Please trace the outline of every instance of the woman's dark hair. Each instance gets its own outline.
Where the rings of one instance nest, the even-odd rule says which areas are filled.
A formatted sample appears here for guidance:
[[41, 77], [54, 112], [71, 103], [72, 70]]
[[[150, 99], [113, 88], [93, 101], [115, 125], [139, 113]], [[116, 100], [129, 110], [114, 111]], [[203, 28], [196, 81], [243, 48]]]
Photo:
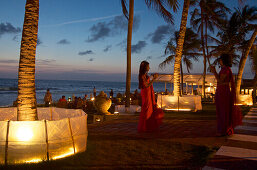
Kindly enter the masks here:
[[230, 55], [226, 53], [225, 53], [221, 54], [221, 55], [219, 59], [223, 60], [222, 61], [225, 66], [232, 67], [232, 60]]
[[145, 73], [146, 75], [147, 70], [147, 66], [150, 64], [146, 61], [142, 61], [140, 65], [139, 72], [139, 77], [138, 75], [139, 83], [139, 89], [143, 88], [142, 87], [142, 82], [143, 84], [142, 80], [143, 82], [142, 77]]

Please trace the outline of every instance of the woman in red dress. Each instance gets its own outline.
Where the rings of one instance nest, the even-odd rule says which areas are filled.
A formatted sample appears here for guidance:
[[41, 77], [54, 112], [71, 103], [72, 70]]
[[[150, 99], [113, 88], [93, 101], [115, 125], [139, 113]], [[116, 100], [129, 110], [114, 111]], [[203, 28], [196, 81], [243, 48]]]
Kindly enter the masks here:
[[162, 110], [162, 109], [157, 108], [157, 105], [156, 105], [154, 92], [152, 84], [154, 80], [158, 77], [158, 74], [154, 74], [152, 79], [150, 82], [150, 78], [147, 73], [148, 73], [149, 69], [150, 69], [149, 64], [147, 61], [142, 61], [140, 65], [139, 74], [139, 89], [141, 89], [141, 93], [142, 103], [140, 116], [138, 126], [138, 131], [141, 132], [150, 132], [158, 130], [163, 118], [164, 114]]
[[211, 72], [213, 72], [217, 80], [217, 87], [215, 97], [216, 108], [217, 122], [217, 128], [218, 136], [222, 136], [231, 135], [234, 133], [234, 127], [242, 123], [242, 118], [240, 109], [235, 105], [236, 103], [236, 97], [235, 86], [232, 72], [230, 68], [232, 66], [230, 56], [227, 54], [222, 54], [219, 59], [219, 63], [221, 67], [219, 74], [218, 75], [214, 66], [211, 66]]

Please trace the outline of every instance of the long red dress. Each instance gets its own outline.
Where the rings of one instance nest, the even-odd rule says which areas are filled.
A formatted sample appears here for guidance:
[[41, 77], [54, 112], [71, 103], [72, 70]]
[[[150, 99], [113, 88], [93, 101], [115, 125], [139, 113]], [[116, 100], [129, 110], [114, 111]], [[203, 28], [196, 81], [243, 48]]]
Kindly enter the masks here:
[[217, 122], [217, 130], [219, 134], [224, 135], [230, 135], [234, 133], [234, 132], [233, 128], [238, 125], [242, 124], [242, 117], [241, 112], [238, 106], [236, 104], [235, 106], [236, 100], [235, 86], [232, 73], [230, 67], [225, 66], [221, 68], [221, 70], [218, 75], [220, 78], [225, 76], [225, 78], [223, 82], [218, 82], [215, 97], [216, 108]]
[[164, 116], [164, 111], [163, 113], [162, 109], [158, 108], [157, 107], [155, 100], [154, 92], [153, 87], [152, 85], [148, 87], [146, 87], [146, 83], [149, 83], [150, 78], [146, 75], [143, 75], [142, 78], [142, 84], [141, 91], [142, 103], [140, 116], [138, 126], [138, 131], [141, 132], [151, 132], [157, 130], [158, 130]]

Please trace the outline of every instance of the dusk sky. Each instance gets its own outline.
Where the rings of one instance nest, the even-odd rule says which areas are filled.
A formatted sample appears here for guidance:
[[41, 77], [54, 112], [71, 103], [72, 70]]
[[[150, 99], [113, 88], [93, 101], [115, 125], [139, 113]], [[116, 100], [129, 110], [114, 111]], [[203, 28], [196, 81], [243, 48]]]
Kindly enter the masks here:
[[[38, 39], [38, 43], [36, 57], [36, 77], [39, 79], [47, 79], [99, 81], [125, 81], [126, 77], [126, 50], [127, 22], [125, 18], [122, 14], [120, 0], [40, 0], [40, 6]], [[180, 2], [180, 9], [177, 13], [173, 13], [174, 21], [175, 25], [169, 25], [152, 9], [147, 8], [144, 0], [135, 0], [135, 5], [134, 28], [132, 40], [132, 81], [137, 81], [137, 77], [139, 65], [142, 60], [149, 60], [151, 69], [150, 72], [169, 73], [173, 73], [173, 65], [168, 66], [162, 70], [157, 66], [165, 59], [164, 55], [165, 45], [174, 31], [179, 29], [180, 23], [181, 13], [183, 6], [183, 1]], [[21, 36], [25, 10], [25, 0], [6, 0], [1, 2], [0, 11], [0, 78], [17, 78]], [[202, 60], [198, 63], [194, 63], [192, 73], [203, 73]], [[224, 0], [225, 4], [232, 9], [238, 6], [238, 0]], [[244, 76], [251, 79], [251, 73], [248, 62], [245, 69]], [[248, 0], [244, 3], [252, 6], [257, 6], [257, 0]], [[232, 70], [237, 73], [237, 68]], [[190, 26], [188, 21], [188, 27]]]

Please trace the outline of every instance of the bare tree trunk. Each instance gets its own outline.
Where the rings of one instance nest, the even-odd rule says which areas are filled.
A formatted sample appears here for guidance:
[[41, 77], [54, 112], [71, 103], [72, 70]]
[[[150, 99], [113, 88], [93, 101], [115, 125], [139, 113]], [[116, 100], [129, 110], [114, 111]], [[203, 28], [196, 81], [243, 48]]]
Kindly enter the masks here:
[[240, 60], [238, 72], [236, 83], [236, 94], [240, 94], [240, 90], [242, 78], [243, 73], [246, 61], [251, 48], [253, 43], [254, 43], [257, 33], [257, 29], [255, 29], [254, 33], [253, 33], [249, 42], [247, 48], [244, 53], [243, 53], [241, 58]]
[[182, 55], [183, 49], [184, 39], [186, 31], [186, 27], [187, 21], [188, 12], [190, 4], [190, 0], [184, 0], [184, 4], [183, 9], [181, 23], [180, 27], [179, 36], [177, 44], [176, 51], [174, 67], [174, 96], [179, 96], [180, 94], [180, 67]]
[[126, 96], [125, 107], [130, 107], [130, 94], [131, 78], [131, 49], [132, 33], [133, 24], [134, 10], [134, 0], [130, 0], [129, 5], [129, 18], [128, 25], [127, 42], [127, 64], [126, 81]]
[[20, 53], [19, 69], [18, 84], [18, 93], [17, 120], [24, 121], [33, 121], [38, 119], [37, 112], [37, 107], [35, 85], [35, 60], [37, 40], [38, 25], [39, 11], [39, 0], [27, 0], [25, 10], [25, 15], [23, 29], [21, 44]]

